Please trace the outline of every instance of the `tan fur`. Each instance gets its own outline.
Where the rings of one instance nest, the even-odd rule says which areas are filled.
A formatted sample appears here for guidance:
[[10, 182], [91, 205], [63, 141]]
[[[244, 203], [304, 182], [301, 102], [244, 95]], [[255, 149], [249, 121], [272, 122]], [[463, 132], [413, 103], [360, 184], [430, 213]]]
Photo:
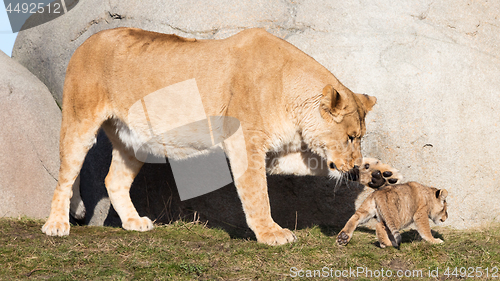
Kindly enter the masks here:
[[399, 231], [414, 222], [418, 232], [423, 239], [432, 243], [442, 243], [442, 239], [437, 239], [432, 236], [429, 222], [429, 218], [436, 223], [444, 222], [448, 218], [446, 198], [448, 193], [445, 189], [441, 190], [432, 187], [428, 187], [415, 182], [409, 182], [409, 183], [390, 186], [375, 191], [369, 196], [365, 200], [355, 213], [349, 220], [337, 236], [337, 243], [340, 245], [346, 245], [352, 237], [354, 231], [359, 224], [364, 224], [373, 218], [377, 218], [376, 234], [381, 247], [391, 246], [398, 247], [401, 241]]
[[[139, 216], [130, 199], [129, 193], [130, 185], [143, 164], [134, 157], [131, 143], [137, 143], [137, 138], [148, 139], [143, 129], [149, 125], [129, 116], [131, 106], [153, 92], [190, 79], [196, 80], [206, 116], [230, 116], [240, 120], [245, 142], [227, 138], [222, 145], [231, 165], [236, 185], [249, 226], [254, 232], [259, 242], [274, 245], [287, 243], [296, 239], [292, 232], [277, 225], [271, 217], [266, 180], [266, 153], [274, 153], [278, 158], [293, 154], [313, 153], [325, 160], [333, 174], [347, 172], [361, 162], [360, 141], [366, 130], [364, 119], [377, 100], [373, 97], [353, 93], [343, 85], [324, 67], [292, 45], [260, 29], [250, 29], [223, 40], [196, 40], [130, 28], [119, 28], [100, 32], [92, 36], [76, 50], [67, 68], [63, 99], [63, 117], [61, 129], [60, 148], [61, 165], [58, 184], [54, 194], [50, 216], [41, 230], [48, 235], [69, 235], [68, 216], [72, 186], [79, 173], [85, 156], [95, 141], [96, 133], [102, 126], [113, 144], [113, 160], [105, 183], [112, 203], [119, 215], [125, 229], [144, 231], [154, 227], [149, 218]], [[186, 150], [194, 151], [208, 149], [175, 139], [169, 141], [155, 140], [157, 145], [169, 146], [177, 158]], [[179, 107], [166, 115], [165, 122], [177, 118], [190, 109]], [[286, 166], [277, 170], [287, 171]]]

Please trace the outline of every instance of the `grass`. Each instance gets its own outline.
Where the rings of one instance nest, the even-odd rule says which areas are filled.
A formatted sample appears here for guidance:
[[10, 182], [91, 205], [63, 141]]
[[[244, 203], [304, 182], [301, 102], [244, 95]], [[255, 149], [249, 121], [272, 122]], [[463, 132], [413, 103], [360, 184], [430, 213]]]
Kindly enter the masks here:
[[[350, 243], [345, 247], [337, 247], [334, 238], [339, 229], [324, 227], [315, 227], [296, 231], [298, 242], [286, 245], [274, 247], [259, 244], [254, 240], [230, 237], [224, 230], [209, 228], [200, 223], [179, 221], [166, 226], [158, 226], [152, 231], [143, 233], [126, 231], [119, 228], [78, 226], [73, 226], [68, 237], [47, 237], [39, 231], [44, 221], [25, 219], [11, 219], [1, 218], [0, 223], [0, 280], [35, 280], [39, 279], [64, 280], [293, 280], [292, 276], [328, 275], [330, 280], [402, 280], [461, 280], [460, 273], [479, 275], [477, 267], [481, 267], [482, 276], [473, 280], [491, 280], [494, 267], [500, 267], [500, 224], [479, 229], [462, 231], [436, 227], [434, 235], [446, 240], [444, 244], [434, 245], [418, 240], [418, 235], [413, 229], [403, 233], [403, 243], [399, 251], [393, 248], [381, 249], [375, 246], [376, 238], [373, 231], [366, 229], [358, 229]], [[397, 274], [413, 274], [411, 278], [397, 278]], [[381, 277], [383, 269], [385, 277], [391, 272], [393, 278]], [[430, 272], [438, 273], [438, 278], [430, 277]], [[448, 277], [444, 275], [446, 268], [450, 268]], [[366, 273], [355, 275], [361, 268]], [[499, 271], [493, 279], [500, 279]], [[337, 278], [341, 273], [348, 277]], [[367, 271], [372, 271], [372, 278], [368, 275]], [[489, 277], [485, 277], [487, 267]]]

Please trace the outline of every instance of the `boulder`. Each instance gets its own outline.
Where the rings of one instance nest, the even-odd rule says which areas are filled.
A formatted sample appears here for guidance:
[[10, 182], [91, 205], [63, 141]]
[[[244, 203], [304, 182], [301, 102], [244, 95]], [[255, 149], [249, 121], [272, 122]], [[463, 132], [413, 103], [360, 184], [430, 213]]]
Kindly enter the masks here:
[[193, 1], [162, 1], [158, 0], [146, 1], [120, 1], [114, 0], [108, 1], [91, 0], [80, 1], [68, 13], [42, 25], [20, 32], [13, 49], [13, 57], [25, 66], [45, 83], [54, 96], [58, 104], [62, 104], [62, 91], [66, 67], [74, 50], [93, 34], [101, 30], [124, 26], [142, 28], [148, 30], [166, 33], [174, 33], [181, 36], [203, 38], [225, 38], [249, 27], [262, 27], [271, 30], [275, 33], [285, 37], [300, 31], [295, 29], [293, 22], [293, 14], [296, 5], [285, 1], [281, 2], [275, 1], [271, 2], [262, 0], [237, 2], [225, 0], [217, 1], [216, 4]]
[[0, 52], [0, 120], [2, 120], [2, 129], [0, 133], [0, 217], [12, 217], [25, 216], [37, 218], [48, 217], [53, 191], [56, 185], [59, 166], [59, 132], [61, 120], [61, 112], [47, 88], [39, 79], [21, 65], [2, 52]]
[[[387, 0], [354, 2], [322, 0], [287, 1], [233, 1], [219, 0], [214, 2], [192, 1], [104, 1], [90, 0], [81, 2], [67, 14], [43, 25], [19, 33], [13, 52], [13, 57], [35, 74], [47, 85], [60, 104], [65, 69], [72, 53], [89, 36], [101, 30], [122, 26], [130, 26], [188, 37], [203, 38], [224, 38], [248, 27], [261, 27], [295, 45], [325, 66], [353, 91], [376, 95], [379, 103], [368, 116], [364, 150], [365, 155], [379, 158], [399, 169], [407, 179], [449, 190], [449, 218], [445, 224], [458, 228], [471, 227], [499, 220], [500, 210], [496, 167], [499, 163], [500, 147], [497, 140], [500, 136], [499, 121], [500, 79], [499, 18], [500, 3], [493, 1], [448, 0], [444, 1], [395, 2]], [[336, 185], [320, 179], [312, 181], [291, 177], [270, 177], [270, 193], [306, 196], [289, 191], [313, 189], [318, 201], [308, 208], [304, 206], [296, 207], [312, 210], [323, 200], [332, 204], [343, 202], [358, 203], [363, 197], [332, 188]], [[223, 202], [214, 198], [198, 205], [207, 206], [207, 210], [226, 209]], [[319, 216], [308, 216], [311, 222], [318, 222], [330, 212], [348, 207], [334, 205]], [[337, 199], [331, 202], [319, 196], [321, 188], [327, 188]], [[283, 201], [313, 203], [301, 197], [284, 197]], [[326, 223], [342, 222], [342, 219], [331, 216]], [[295, 220], [294, 210], [286, 215], [287, 220]], [[148, 188], [165, 184], [148, 182]], [[273, 204], [273, 215], [279, 218], [278, 210]], [[146, 190], [138, 181], [134, 184], [140, 190]]]

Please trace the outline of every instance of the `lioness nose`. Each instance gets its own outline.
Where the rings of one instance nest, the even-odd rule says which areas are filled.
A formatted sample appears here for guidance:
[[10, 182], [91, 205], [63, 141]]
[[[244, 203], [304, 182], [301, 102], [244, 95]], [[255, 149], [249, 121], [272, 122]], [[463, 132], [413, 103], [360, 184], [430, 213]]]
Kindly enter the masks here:
[[333, 170], [338, 168], [336, 166], [335, 163], [332, 162], [331, 161], [329, 165], [330, 169], [331, 169]]

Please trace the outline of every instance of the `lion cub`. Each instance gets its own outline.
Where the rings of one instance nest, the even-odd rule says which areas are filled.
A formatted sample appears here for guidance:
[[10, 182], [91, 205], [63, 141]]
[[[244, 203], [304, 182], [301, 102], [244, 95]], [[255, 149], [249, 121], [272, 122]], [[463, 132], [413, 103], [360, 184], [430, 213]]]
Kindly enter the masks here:
[[398, 248], [401, 242], [401, 237], [399, 231], [414, 222], [418, 232], [423, 239], [432, 243], [442, 243], [443, 241], [432, 236], [429, 223], [428, 218], [432, 219], [436, 223], [443, 222], [448, 218], [446, 198], [448, 193], [445, 189], [440, 190], [432, 187], [428, 187], [415, 182], [410, 182], [403, 184], [389, 185], [370, 194], [340, 232], [337, 237], [337, 243], [340, 245], [346, 245], [352, 237], [354, 231], [359, 224], [363, 224], [367, 222], [372, 218], [376, 218], [378, 222], [376, 226], [376, 233], [381, 249], [391, 245]]

